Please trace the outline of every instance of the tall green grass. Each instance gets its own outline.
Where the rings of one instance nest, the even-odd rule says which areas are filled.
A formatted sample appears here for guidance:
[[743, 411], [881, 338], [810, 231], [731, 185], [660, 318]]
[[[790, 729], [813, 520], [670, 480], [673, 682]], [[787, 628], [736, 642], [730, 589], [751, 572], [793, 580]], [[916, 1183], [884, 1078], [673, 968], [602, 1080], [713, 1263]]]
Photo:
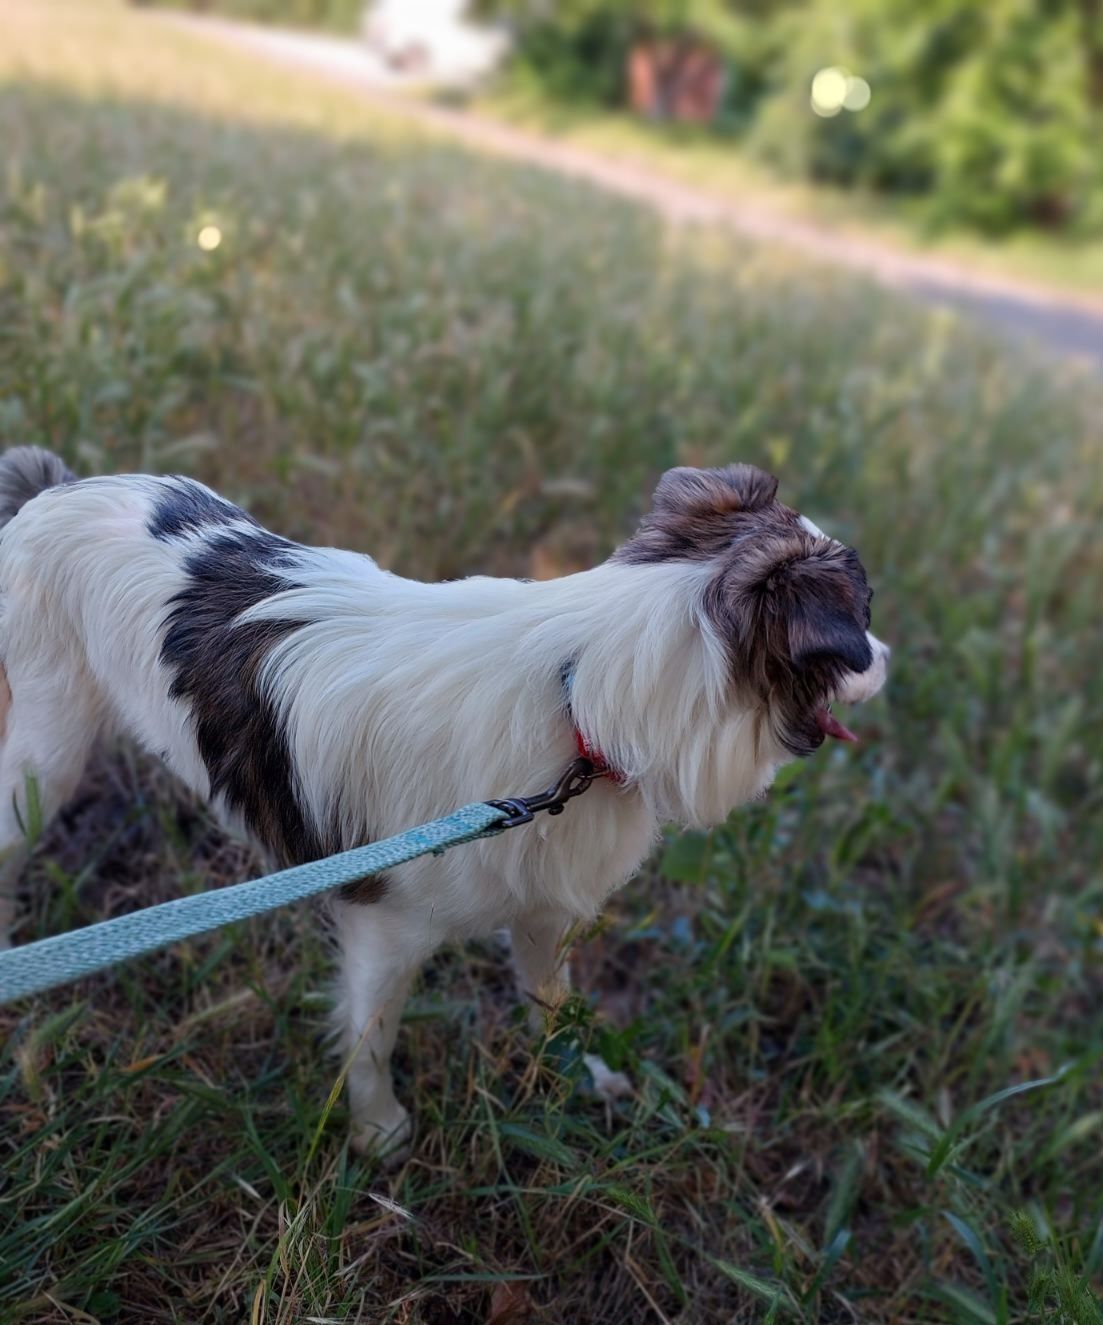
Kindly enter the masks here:
[[[327, 1104], [336, 1069], [319, 1046], [328, 958], [314, 917], [296, 912], [212, 936], [0, 1014], [0, 1318], [24, 1321], [663, 1321], [1098, 1321], [1103, 1255], [1103, 916], [1100, 389], [1092, 382], [857, 284], [703, 232], [667, 233], [647, 214], [548, 176], [473, 158], [373, 120], [353, 99], [210, 50], [141, 14], [58, 3], [11, 5], [0, 61], [0, 437], [56, 447], [82, 472], [136, 468], [195, 472], [289, 535], [366, 549], [406, 574], [545, 573], [602, 557], [628, 529], [664, 466], [743, 459], [773, 469], [792, 503], [859, 548], [877, 589], [874, 626], [896, 649], [888, 693], [854, 718], [864, 742], [788, 769], [770, 798], [711, 835], [676, 836], [576, 952], [580, 992], [544, 1043], [529, 1042], [494, 943], [440, 956], [425, 975], [399, 1046], [399, 1083], [419, 1119], [413, 1160], [389, 1178], [347, 1155], [342, 1103]], [[163, 774], [127, 748], [108, 753], [39, 848], [26, 890], [22, 941], [257, 869]], [[607, 1111], [589, 1092], [575, 1037], [633, 1076], [635, 1097]], [[210, 252], [196, 238], [211, 225], [222, 238]]]

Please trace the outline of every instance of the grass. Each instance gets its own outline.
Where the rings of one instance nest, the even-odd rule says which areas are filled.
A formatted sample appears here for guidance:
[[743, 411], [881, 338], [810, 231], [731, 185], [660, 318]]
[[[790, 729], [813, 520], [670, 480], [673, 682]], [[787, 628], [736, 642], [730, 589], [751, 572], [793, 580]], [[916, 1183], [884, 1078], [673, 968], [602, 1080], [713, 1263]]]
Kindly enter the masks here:
[[720, 137], [696, 126], [651, 124], [627, 113], [593, 106], [565, 104], [544, 92], [530, 79], [514, 79], [481, 96], [475, 104], [484, 114], [521, 125], [617, 159], [629, 161], [716, 196], [751, 205], [769, 214], [812, 222], [828, 231], [946, 259], [974, 271], [1097, 300], [1103, 289], [1103, 241], [1029, 228], [1002, 238], [982, 236], [963, 227], [933, 230], [922, 201], [784, 177], [748, 155], [734, 139]]
[[[345, 94], [217, 50], [104, 0], [3, 0], [0, 57], [0, 435], [60, 449], [78, 469], [182, 469], [209, 480], [289, 535], [366, 549], [408, 574], [546, 573], [600, 557], [627, 531], [665, 465], [742, 458], [774, 469], [790, 501], [859, 547], [877, 588], [875, 628], [897, 648], [889, 693], [860, 715], [861, 748], [822, 754], [785, 773], [771, 797], [711, 835], [675, 836], [575, 952], [580, 994], [544, 1042], [528, 1039], [494, 942], [443, 954], [424, 975], [399, 1042], [399, 1088], [418, 1116], [414, 1157], [389, 1176], [349, 1156], [334, 1064], [320, 1048], [329, 957], [317, 916], [297, 910], [204, 938], [0, 1013], [0, 1317], [6, 1322], [661, 1322], [1099, 1322], [1103, 1269], [1103, 731], [1100, 387], [1089, 378], [1011, 351], [964, 324], [724, 236], [678, 236], [621, 201], [416, 137]], [[254, 872], [258, 864], [139, 753], [109, 749], [39, 847], [23, 895], [22, 941]], [[574, 1035], [632, 1074], [636, 1095], [607, 1111], [588, 1095]], [[195, 239], [206, 224], [223, 237], [209, 253]]]

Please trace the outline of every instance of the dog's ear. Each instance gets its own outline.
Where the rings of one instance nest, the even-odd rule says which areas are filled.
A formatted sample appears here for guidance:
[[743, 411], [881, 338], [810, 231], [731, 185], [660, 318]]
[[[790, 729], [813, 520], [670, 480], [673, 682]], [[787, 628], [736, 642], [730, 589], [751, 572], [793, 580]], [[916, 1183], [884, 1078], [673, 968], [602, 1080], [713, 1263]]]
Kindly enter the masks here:
[[730, 547], [741, 520], [773, 502], [777, 487], [777, 479], [747, 464], [712, 469], [676, 468], [664, 474], [654, 494], [652, 510], [644, 519], [636, 534], [616, 552], [615, 559], [622, 562], [644, 564], [676, 559], [701, 560], [722, 556]]
[[690, 517], [698, 517], [731, 512], [756, 510], [775, 500], [778, 484], [775, 477], [748, 464], [734, 464], [720, 468], [701, 469], [681, 467], [667, 471], [660, 480], [653, 498], [653, 512]]
[[802, 530], [758, 548], [744, 548], [720, 570], [705, 593], [706, 613], [739, 659], [736, 670], [755, 681], [764, 692], [795, 682], [800, 690], [827, 689], [846, 672], [864, 672], [873, 662], [868, 636], [870, 592], [861, 562], [854, 550], [824, 538], [811, 539]]
[[773, 626], [771, 634], [778, 645], [784, 639], [789, 665], [798, 673], [810, 673], [836, 677], [846, 671], [860, 673], [871, 667], [873, 657], [867, 634], [870, 593], [860, 561], [852, 549], [824, 541], [806, 555], [781, 563], [768, 575], [762, 587], [763, 609]]
[[761, 701], [777, 739], [794, 755], [805, 756], [821, 746], [826, 733], [821, 713], [849, 673], [865, 673], [874, 661], [868, 636], [870, 592], [860, 560], [853, 550], [808, 530], [791, 511], [784, 527], [768, 530], [763, 538], [742, 540], [722, 562], [706, 587], [702, 604], [705, 617], [726, 648], [733, 681]]

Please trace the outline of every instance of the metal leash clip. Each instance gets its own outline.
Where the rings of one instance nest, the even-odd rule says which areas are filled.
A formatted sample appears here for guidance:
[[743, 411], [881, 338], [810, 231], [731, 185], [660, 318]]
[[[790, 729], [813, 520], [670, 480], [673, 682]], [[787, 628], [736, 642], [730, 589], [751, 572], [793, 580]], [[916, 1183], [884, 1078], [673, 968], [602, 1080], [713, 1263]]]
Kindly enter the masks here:
[[561, 814], [569, 800], [584, 793], [596, 778], [607, 775], [596, 770], [592, 761], [584, 756], [573, 760], [556, 783], [545, 791], [533, 796], [487, 801], [491, 806], [504, 812], [509, 816], [499, 824], [495, 825], [495, 829], [505, 829], [532, 822], [535, 814], [545, 810], [552, 815]]

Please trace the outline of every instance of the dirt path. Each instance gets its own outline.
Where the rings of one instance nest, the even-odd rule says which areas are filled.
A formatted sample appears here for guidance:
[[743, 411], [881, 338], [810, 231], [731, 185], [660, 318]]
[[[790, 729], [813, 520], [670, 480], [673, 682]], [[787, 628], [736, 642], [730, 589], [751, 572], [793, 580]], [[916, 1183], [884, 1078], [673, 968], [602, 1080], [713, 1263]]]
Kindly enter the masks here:
[[310, 70], [353, 87], [363, 95], [419, 123], [478, 148], [566, 174], [651, 205], [674, 222], [722, 224], [761, 241], [784, 244], [823, 262], [850, 269], [932, 302], [951, 305], [978, 315], [1013, 337], [1032, 339], [1063, 356], [1081, 359], [1103, 371], [1103, 299], [1079, 296], [1022, 281], [974, 272], [961, 262], [906, 252], [874, 240], [860, 239], [782, 215], [752, 200], [735, 202], [680, 183], [635, 165], [461, 111], [430, 105], [403, 92], [405, 80], [390, 70], [362, 43], [213, 19], [175, 16], [163, 19], [278, 62]]

